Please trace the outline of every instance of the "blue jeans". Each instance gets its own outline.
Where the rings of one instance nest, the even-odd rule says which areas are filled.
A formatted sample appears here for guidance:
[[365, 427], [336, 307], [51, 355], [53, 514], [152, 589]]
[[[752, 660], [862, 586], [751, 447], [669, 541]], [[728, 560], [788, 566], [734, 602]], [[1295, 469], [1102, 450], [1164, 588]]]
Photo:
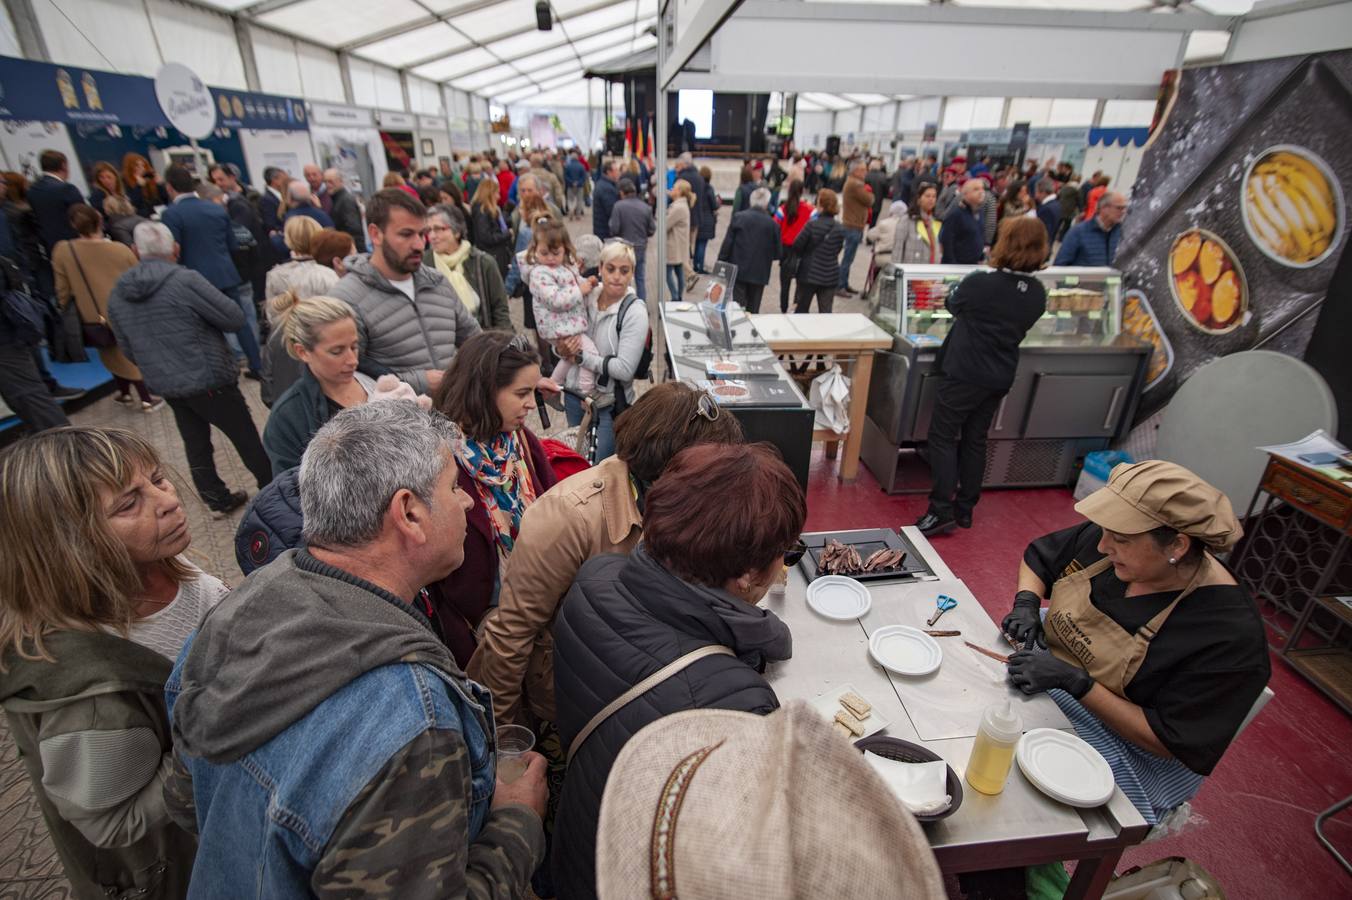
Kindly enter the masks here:
[[693, 255], [693, 268], [696, 273], [703, 274], [707, 272], [705, 265], [705, 254], [710, 238], [697, 237], [695, 243]]
[[838, 288], [847, 289], [849, 285], [849, 273], [857, 251], [863, 237], [863, 230], [845, 227], [844, 232], [844, 246], [839, 277]]
[[[595, 413], [596, 433], [596, 445], [594, 449], [592, 463], [596, 464], [614, 454], [615, 447], [612, 410], [608, 407]], [[564, 397], [566, 418], [570, 426], [575, 427], [582, 423], [584, 412], [581, 401], [566, 393]], [[617, 390], [622, 388], [616, 384]]]
[[260, 348], [257, 335], [258, 326], [256, 309], [254, 305], [252, 285], [247, 281], [223, 291], [234, 300], [241, 306], [245, 316], [246, 324], [235, 335], [242, 351], [247, 359], [250, 370], [256, 373], [261, 373], [262, 367]]
[[646, 243], [633, 246], [635, 257], [635, 270], [634, 274], [636, 295], [641, 299], [646, 299], [645, 277], [646, 269]]
[[670, 288], [672, 295], [671, 302], [676, 303], [681, 302], [684, 290], [684, 267], [682, 264], [666, 265], [666, 284]]

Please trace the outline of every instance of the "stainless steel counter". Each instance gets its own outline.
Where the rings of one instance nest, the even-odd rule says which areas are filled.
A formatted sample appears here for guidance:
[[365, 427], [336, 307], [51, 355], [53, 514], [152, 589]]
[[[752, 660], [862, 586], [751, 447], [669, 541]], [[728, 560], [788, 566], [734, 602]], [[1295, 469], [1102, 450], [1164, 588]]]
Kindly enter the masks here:
[[[1002, 664], [967, 649], [964, 640], [1007, 654], [997, 627], [963, 583], [955, 578], [929, 543], [912, 527], [904, 532], [941, 580], [915, 583], [869, 583], [873, 606], [865, 618], [839, 623], [816, 615], [805, 603], [806, 578], [795, 568], [783, 599], [763, 603], [788, 623], [794, 634], [794, 658], [771, 666], [766, 675], [782, 701], [797, 698], [811, 700], [844, 683], [852, 684], [890, 724], [880, 733], [923, 745], [942, 756], [958, 775], [963, 776], [982, 709], [1007, 696], [1017, 705], [1026, 729], [1045, 727], [1069, 729], [1069, 722], [1046, 695], [1027, 697], [1006, 685]], [[962, 806], [952, 817], [924, 826], [942, 870], [952, 873], [1073, 859], [1082, 860], [1066, 898], [1100, 896], [1123, 849], [1142, 841], [1149, 827], [1119, 789], [1105, 807], [1082, 811], [1052, 800], [1026, 780], [1015, 763], [1004, 792], [992, 798], [965, 785]], [[935, 627], [962, 630], [961, 638], [937, 638], [945, 655], [938, 671], [922, 678], [897, 677], [873, 662], [868, 652], [868, 634], [886, 624], [924, 625], [940, 592], [959, 599], [958, 607], [946, 613]]]

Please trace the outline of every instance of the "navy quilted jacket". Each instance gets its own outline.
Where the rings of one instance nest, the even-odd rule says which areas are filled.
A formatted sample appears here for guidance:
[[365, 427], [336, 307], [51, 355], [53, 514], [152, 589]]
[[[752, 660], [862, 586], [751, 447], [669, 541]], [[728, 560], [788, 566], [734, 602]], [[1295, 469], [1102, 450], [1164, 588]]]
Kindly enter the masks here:
[[108, 303], [108, 320], [122, 351], [141, 371], [150, 390], [167, 398], [182, 398], [236, 384], [240, 374], [224, 335], [238, 331], [245, 323], [243, 308], [197, 272], [160, 259], [148, 259], [122, 274], [111, 291]]
[[[739, 656], [717, 655], [703, 658], [617, 711], [591, 734], [568, 766], [554, 832], [553, 869], [558, 896], [564, 900], [595, 897], [596, 833], [602, 794], [612, 764], [628, 739], [650, 723], [671, 713], [698, 708], [720, 708], [766, 714], [779, 707], [776, 695], [762, 675], [769, 647], [777, 647], [776, 656], [786, 656], [787, 628], [772, 614], [718, 591], [687, 584], [650, 559], [641, 545], [628, 556], [608, 554], [585, 562], [559, 609], [553, 629], [557, 724], [564, 749], [600, 709], [645, 677], [678, 658], [707, 644], [723, 644]], [[741, 606], [730, 616], [726, 607]]]
[[236, 558], [242, 572], [247, 575], [270, 562], [286, 550], [301, 546], [302, 515], [298, 483], [299, 465], [275, 475], [271, 483], [259, 492], [248, 505], [235, 534]]

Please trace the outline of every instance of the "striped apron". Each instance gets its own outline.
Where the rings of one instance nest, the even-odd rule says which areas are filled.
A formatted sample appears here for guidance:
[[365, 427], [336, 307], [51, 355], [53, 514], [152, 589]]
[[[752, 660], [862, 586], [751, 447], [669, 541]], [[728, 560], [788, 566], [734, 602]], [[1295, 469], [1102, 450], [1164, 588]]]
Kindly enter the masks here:
[[[1083, 667], [1096, 682], [1125, 699], [1125, 689], [1142, 665], [1151, 642], [1177, 605], [1203, 583], [1213, 561], [1208, 554], [1192, 579], [1167, 607], [1132, 634], [1094, 607], [1090, 600], [1091, 580], [1112, 565], [1106, 558], [1058, 580], [1053, 586], [1045, 622], [1048, 649], [1060, 660]], [[1055, 688], [1048, 693], [1066, 715], [1080, 737], [1096, 749], [1108, 762], [1118, 786], [1151, 826], [1157, 824], [1162, 816], [1196, 794], [1205, 778], [1178, 761], [1157, 756], [1120, 737], [1078, 701], [1064, 691]]]

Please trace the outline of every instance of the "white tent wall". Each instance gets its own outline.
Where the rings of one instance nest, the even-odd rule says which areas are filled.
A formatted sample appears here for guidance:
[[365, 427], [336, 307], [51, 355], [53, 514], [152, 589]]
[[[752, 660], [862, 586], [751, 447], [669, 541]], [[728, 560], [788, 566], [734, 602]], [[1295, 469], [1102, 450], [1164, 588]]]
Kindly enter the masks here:
[[0, 4], [0, 54], [19, 58], [23, 55], [12, 19], [6, 6]]
[[[418, 151], [417, 158], [422, 166], [436, 169], [438, 165], [438, 157], [451, 157], [451, 140], [448, 121], [444, 116], [429, 116], [419, 115], [417, 119], [417, 129], [415, 136], [418, 142]], [[431, 141], [431, 153], [425, 152], [425, 141]]]
[[1237, 26], [1224, 58], [1224, 62], [1237, 62], [1345, 48], [1352, 42], [1352, 3], [1334, 0], [1269, 0], [1261, 3]]
[[818, 149], [824, 147], [827, 136], [834, 133], [834, 113], [829, 111], [800, 111], [795, 118], [794, 126], [795, 132], [795, 145], [801, 149]]
[[261, 91], [265, 92], [299, 96], [312, 100], [340, 103], [345, 101], [341, 71], [336, 52], [268, 30], [250, 26], [249, 32], [259, 77]]
[[352, 56], [348, 62], [352, 88], [352, 100], [355, 105], [378, 109], [397, 110], [407, 110], [398, 71]]
[[52, 62], [111, 69], [121, 73], [153, 76], [164, 62], [180, 62], [192, 68], [208, 85], [239, 89], [247, 88], [243, 65], [230, 17], [198, 7], [160, 0], [129, 4], [123, 0], [81, 0], [68, 3], [32, 2], [32, 7]]

